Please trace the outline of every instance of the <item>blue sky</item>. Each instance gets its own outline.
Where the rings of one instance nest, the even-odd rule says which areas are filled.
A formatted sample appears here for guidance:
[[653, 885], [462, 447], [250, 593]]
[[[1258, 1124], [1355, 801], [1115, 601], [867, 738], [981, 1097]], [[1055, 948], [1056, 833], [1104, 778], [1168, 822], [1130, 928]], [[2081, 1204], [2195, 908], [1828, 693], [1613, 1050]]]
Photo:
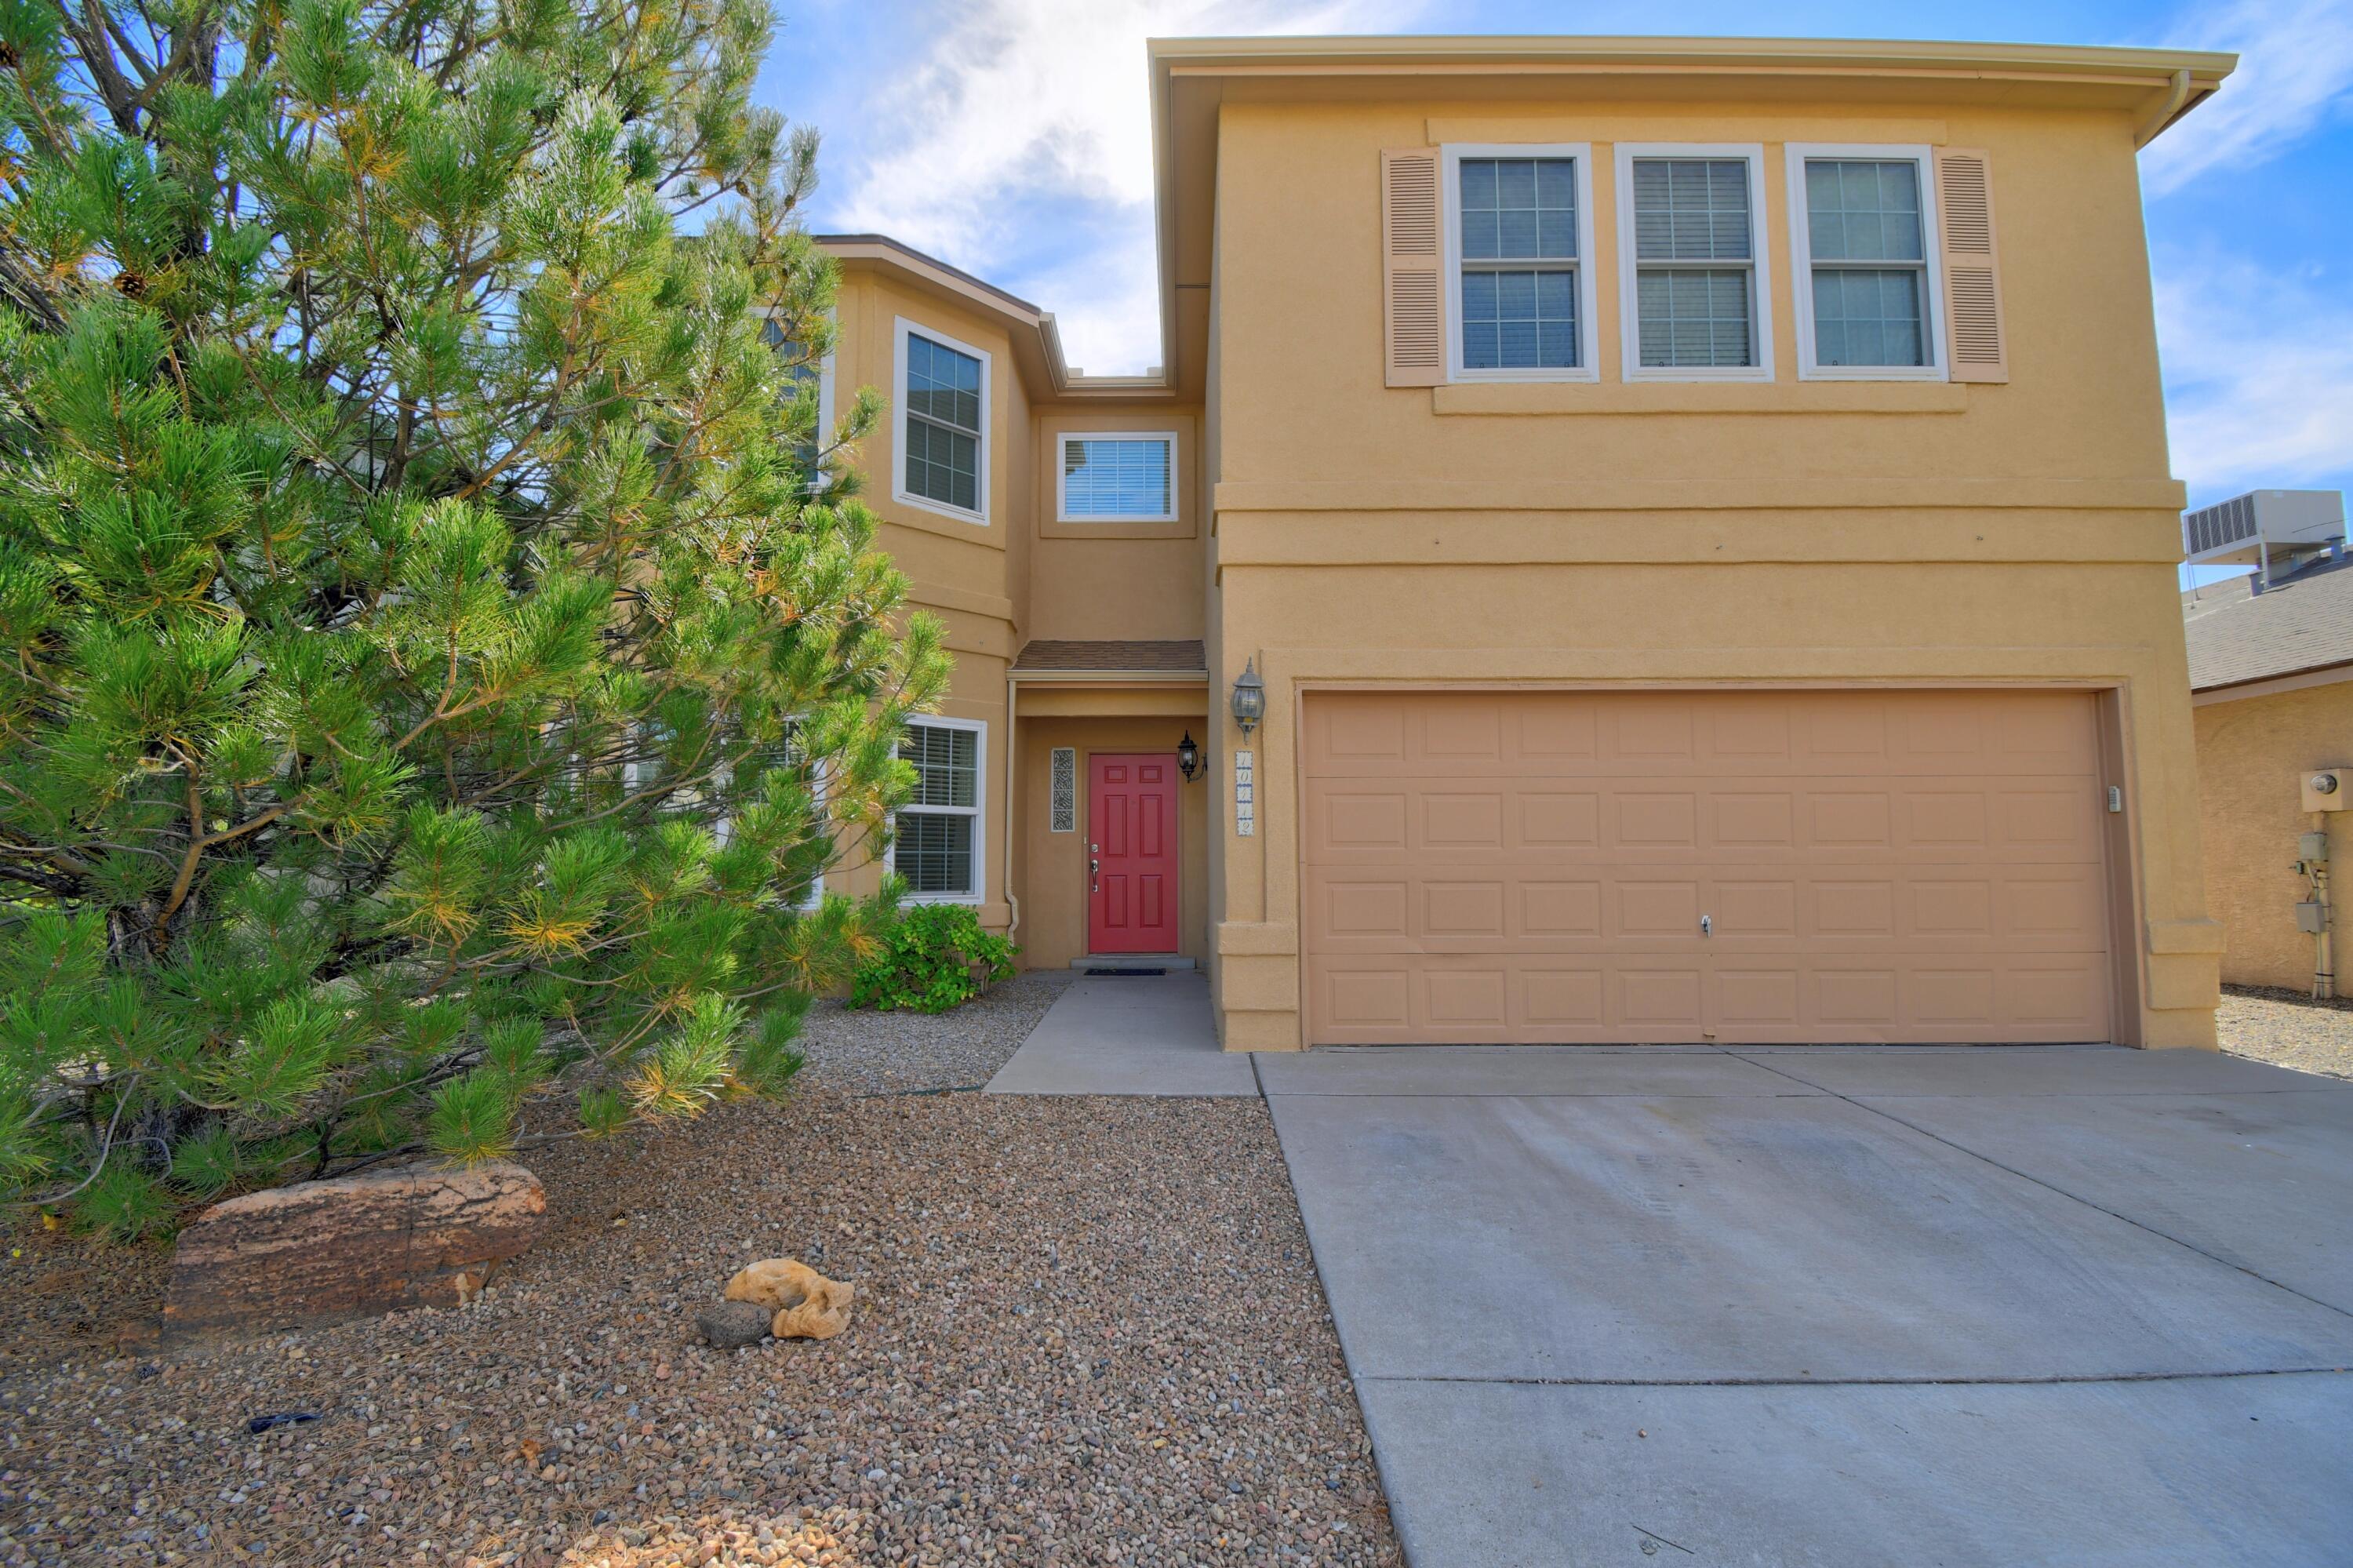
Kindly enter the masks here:
[[761, 101], [826, 134], [814, 228], [886, 232], [1033, 301], [1058, 316], [1071, 361], [1095, 373], [1139, 370], [1158, 360], [1152, 245], [1150, 133], [1143, 44], [1146, 37], [1274, 33], [1644, 33], [1963, 38], [2083, 44], [2169, 45], [2236, 50], [2242, 63], [2222, 91], [2142, 154], [2175, 472], [2188, 482], [2193, 506], [2258, 486], [2353, 486], [2353, 0], [2231, 0], [2222, 4], [1917, 0], [1906, 8], [1838, 0], [1686, 0], [1673, 7], [1508, 0], [777, 0], [784, 26], [761, 82]]

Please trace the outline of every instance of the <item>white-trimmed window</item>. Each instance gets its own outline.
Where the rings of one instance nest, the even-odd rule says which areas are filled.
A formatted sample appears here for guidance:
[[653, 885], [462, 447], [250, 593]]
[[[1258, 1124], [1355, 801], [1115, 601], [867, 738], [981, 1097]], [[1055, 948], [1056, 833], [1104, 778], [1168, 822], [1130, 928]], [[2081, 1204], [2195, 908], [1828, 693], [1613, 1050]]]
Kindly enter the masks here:
[[833, 436], [835, 413], [834, 383], [835, 356], [831, 353], [813, 359], [798, 341], [787, 336], [780, 323], [772, 317], [764, 323], [763, 340], [786, 361], [786, 376], [796, 395], [802, 387], [814, 385], [817, 396], [817, 424], [814, 439], [797, 452], [813, 490], [822, 490], [828, 476], [824, 471]]
[[1769, 280], [1763, 239], [1762, 146], [1755, 144], [1619, 144], [1616, 156], [1625, 374], [1628, 380], [1772, 380]]
[[1946, 374], [1931, 150], [1925, 146], [1790, 144], [1788, 149], [1799, 375], [1808, 379], [1943, 379]]
[[1176, 443], [1174, 432], [1068, 432], [1059, 436], [1058, 522], [1174, 522], [1177, 514]]
[[1589, 145], [1566, 144], [1450, 144], [1441, 151], [1447, 276], [1445, 313], [1450, 376], [1458, 380], [1591, 380], [1598, 377], [1591, 347], [1594, 314]]
[[894, 495], [900, 503], [974, 522], [987, 523], [990, 357], [986, 352], [899, 317], [895, 323], [895, 397], [898, 445]]
[[[754, 776], [774, 768], [806, 772], [813, 809], [820, 822], [824, 821], [826, 794], [823, 767], [809, 760], [802, 740], [803, 719], [797, 715], [786, 719], [779, 739], [766, 746], [754, 747], [740, 766], [748, 765]], [[814, 909], [822, 902], [825, 878], [821, 870], [812, 880], [797, 909]], [[722, 817], [713, 823], [713, 837], [722, 847], [733, 841], [733, 818]]]
[[918, 780], [914, 792], [895, 814], [890, 865], [907, 882], [910, 899], [919, 902], [980, 902], [983, 888], [986, 728], [978, 722], [929, 715], [909, 721], [898, 755], [916, 767]]

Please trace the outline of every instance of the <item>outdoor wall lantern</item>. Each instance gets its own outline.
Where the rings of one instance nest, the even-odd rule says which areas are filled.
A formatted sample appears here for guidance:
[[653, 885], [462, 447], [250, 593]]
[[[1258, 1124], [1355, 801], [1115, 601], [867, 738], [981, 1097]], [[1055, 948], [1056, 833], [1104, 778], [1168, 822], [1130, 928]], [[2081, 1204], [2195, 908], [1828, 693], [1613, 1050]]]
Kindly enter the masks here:
[[1200, 769], [1200, 758], [1198, 746], [1190, 736], [1187, 728], [1181, 740], [1176, 754], [1180, 773], [1188, 783], [1196, 779]]
[[1245, 673], [1234, 683], [1231, 698], [1231, 712], [1246, 738], [1261, 720], [1265, 710], [1265, 694], [1263, 682], [1254, 672], [1254, 658], [1246, 662]]

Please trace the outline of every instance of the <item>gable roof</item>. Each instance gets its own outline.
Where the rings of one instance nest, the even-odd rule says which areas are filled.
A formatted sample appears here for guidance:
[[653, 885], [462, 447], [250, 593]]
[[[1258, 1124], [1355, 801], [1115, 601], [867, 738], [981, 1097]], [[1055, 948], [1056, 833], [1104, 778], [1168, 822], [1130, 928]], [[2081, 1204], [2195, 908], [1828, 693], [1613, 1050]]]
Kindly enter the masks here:
[[2256, 595], [2229, 594], [2184, 603], [2185, 626], [2191, 688], [2200, 692], [2353, 663], [2353, 556], [2338, 561], [2308, 568]]

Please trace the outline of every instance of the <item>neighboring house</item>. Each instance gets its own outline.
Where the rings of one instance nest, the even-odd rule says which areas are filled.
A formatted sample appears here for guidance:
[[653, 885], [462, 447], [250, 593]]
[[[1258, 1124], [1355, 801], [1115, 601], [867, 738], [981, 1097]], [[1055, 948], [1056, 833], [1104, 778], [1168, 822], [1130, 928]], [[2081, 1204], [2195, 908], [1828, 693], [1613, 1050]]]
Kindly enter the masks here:
[[[2353, 811], [2306, 812], [2301, 784], [2316, 769], [2353, 768], [2353, 561], [2340, 553], [2253, 594], [2252, 578], [2240, 578], [2183, 595], [2203, 821], [2202, 837], [2210, 906], [2226, 929], [2221, 978], [2229, 983], [2311, 990], [2316, 957], [2315, 938], [2298, 927], [2295, 905], [2313, 895], [2306, 877], [2295, 869], [2302, 834], [2327, 832], [2332, 862], [2348, 874], [2331, 889], [2340, 898], [2353, 879]], [[2337, 926], [2339, 968], [2345, 963], [2341, 907]]]
[[[1134, 378], [1080, 375], [1040, 309], [877, 235], [826, 239], [844, 267], [837, 385], [889, 388], [893, 412], [862, 455], [892, 548], [957, 654], [951, 698], [908, 742], [924, 774], [894, 853], [922, 896], [969, 900], [1041, 966], [1102, 954], [1165, 953], [1205, 962], [1229, 1048], [1406, 1041], [2115, 1041], [2211, 1046], [2220, 931], [2206, 916], [2176, 567], [2181, 488], [2168, 474], [2135, 149], [2217, 88], [2230, 56], [2074, 48], [1583, 38], [1260, 38], [1150, 46], [1165, 368]], [[1245, 669], [1263, 680], [1264, 722], [1245, 737], [1229, 710]], [[1203, 758], [1196, 782], [1176, 768], [1187, 734]]]

